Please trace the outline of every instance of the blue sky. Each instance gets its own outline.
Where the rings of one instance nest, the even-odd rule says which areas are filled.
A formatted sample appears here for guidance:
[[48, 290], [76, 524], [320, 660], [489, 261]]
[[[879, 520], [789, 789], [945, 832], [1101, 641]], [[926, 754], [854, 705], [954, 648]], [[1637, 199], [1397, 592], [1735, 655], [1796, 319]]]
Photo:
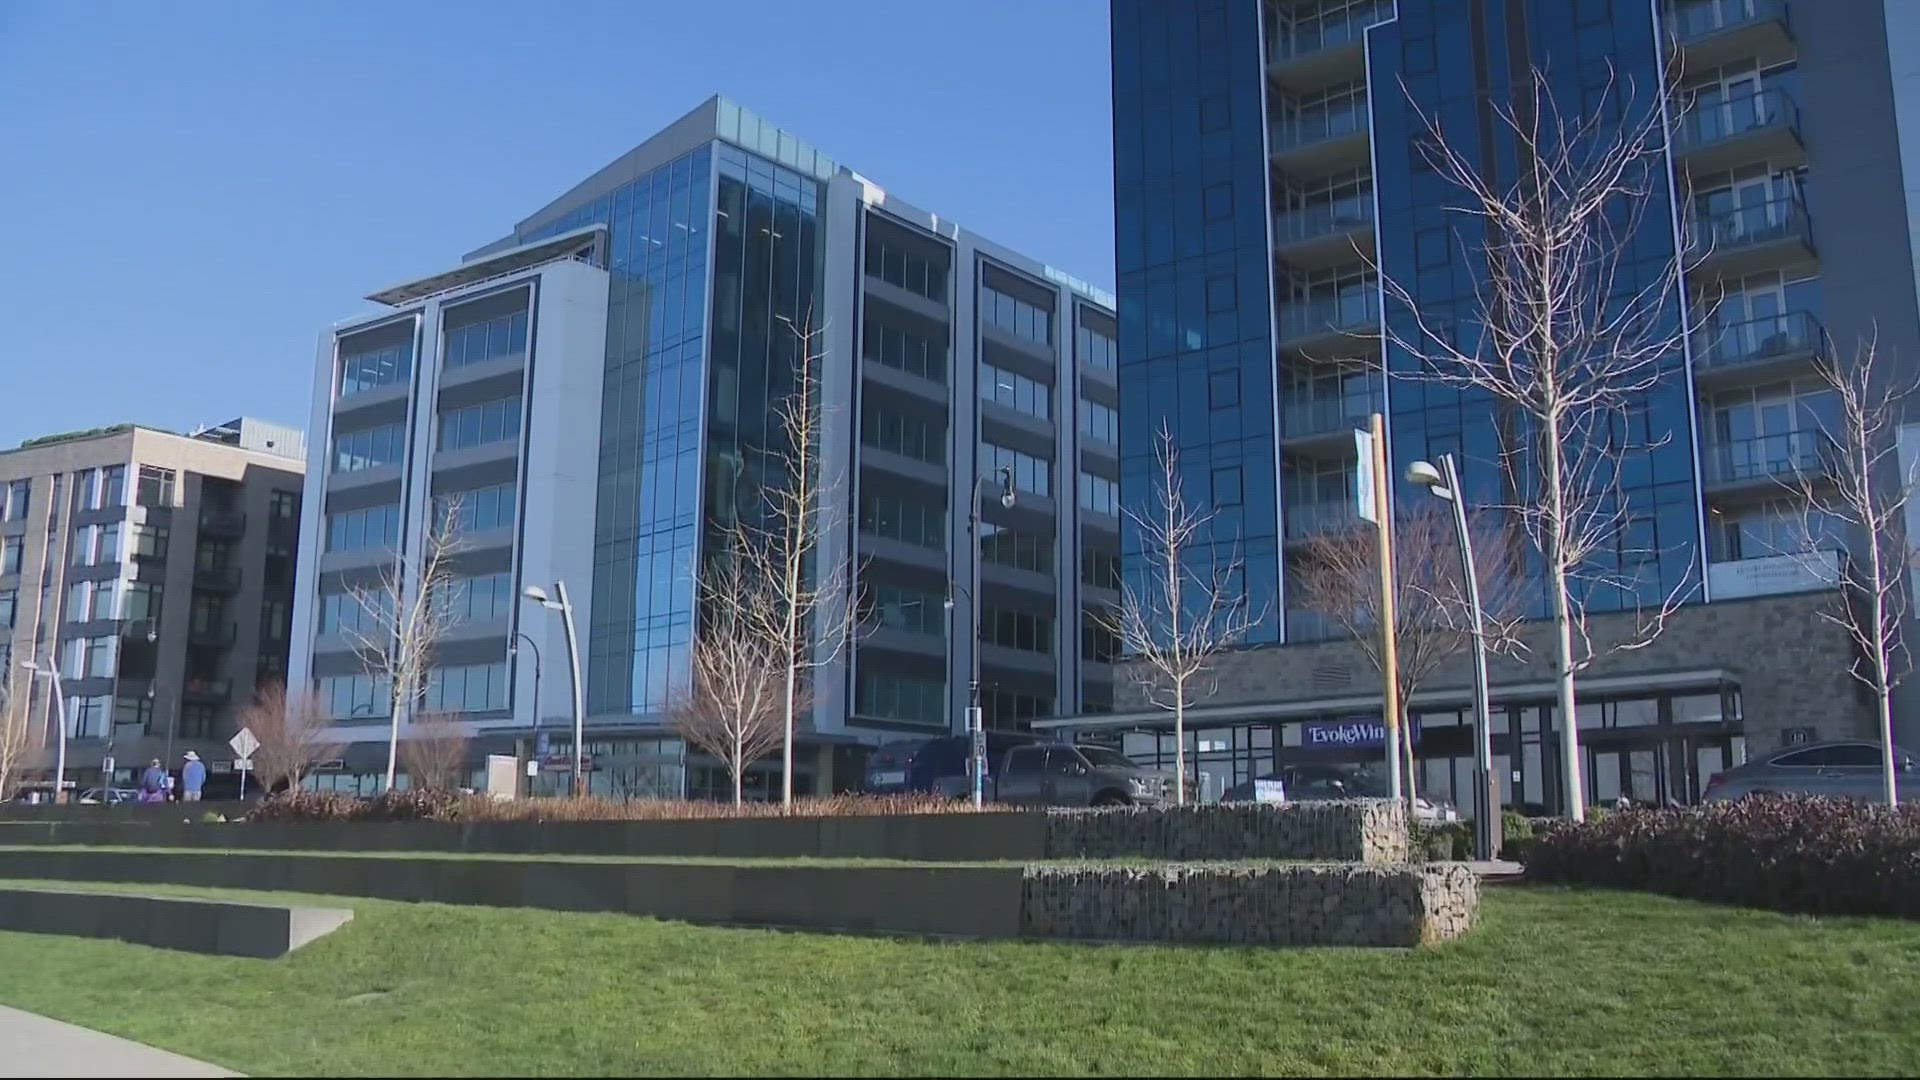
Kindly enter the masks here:
[[448, 265], [717, 91], [728, 95], [912, 202], [1104, 287], [1113, 285], [1107, 5], [1103, 0], [816, 0], [464, 2], [150, 3], [0, 0], [0, 235], [6, 239], [0, 270], [0, 448], [37, 434], [128, 420], [181, 429], [245, 414], [305, 424], [318, 331], [367, 307], [364, 292]]

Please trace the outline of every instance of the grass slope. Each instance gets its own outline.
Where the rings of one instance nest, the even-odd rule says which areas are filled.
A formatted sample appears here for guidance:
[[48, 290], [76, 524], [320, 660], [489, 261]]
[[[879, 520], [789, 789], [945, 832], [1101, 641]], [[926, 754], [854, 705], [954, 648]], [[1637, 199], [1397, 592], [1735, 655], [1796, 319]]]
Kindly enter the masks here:
[[0, 933], [0, 1002], [99, 1028], [258, 1075], [833, 1073], [989, 1074], [1494, 1073], [1911, 1073], [1920, 1063], [1920, 1024], [1910, 1000], [1920, 981], [1920, 925], [1889, 921], [1814, 921], [1639, 895], [1507, 888], [1484, 894], [1481, 926], [1467, 940], [1420, 952], [1276, 951], [1013, 942], [926, 942], [697, 927], [629, 917], [308, 898], [357, 910], [348, 927], [283, 960], [268, 962], [158, 951], [119, 943]]

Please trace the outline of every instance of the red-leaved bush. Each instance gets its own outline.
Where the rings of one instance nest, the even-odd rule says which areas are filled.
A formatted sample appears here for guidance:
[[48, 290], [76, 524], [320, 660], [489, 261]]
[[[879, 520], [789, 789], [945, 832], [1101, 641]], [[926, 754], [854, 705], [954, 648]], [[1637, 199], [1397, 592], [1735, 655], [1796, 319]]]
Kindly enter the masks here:
[[[497, 800], [484, 796], [421, 790], [402, 790], [364, 798], [339, 793], [306, 791], [283, 793], [260, 803], [248, 816], [250, 820], [305, 822], [396, 821], [488, 822], [493, 821], [626, 821], [778, 817], [784, 814], [778, 803], [748, 803], [739, 807], [723, 802], [682, 800], [581, 798]], [[969, 813], [978, 812], [969, 802], [924, 795], [844, 795], [796, 799], [786, 816], [811, 817]], [[1006, 806], [988, 805], [984, 812], [1009, 810]]]
[[1805, 914], [1920, 917], [1920, 805], [1896, 808], [1855, 800], [1758, 793], [1735, 801], [1684, 809], [1626, 809], [1580, 824], [1557, 820], [1535, 835], [1525, 861], [1528, 880], [1639, 890]]

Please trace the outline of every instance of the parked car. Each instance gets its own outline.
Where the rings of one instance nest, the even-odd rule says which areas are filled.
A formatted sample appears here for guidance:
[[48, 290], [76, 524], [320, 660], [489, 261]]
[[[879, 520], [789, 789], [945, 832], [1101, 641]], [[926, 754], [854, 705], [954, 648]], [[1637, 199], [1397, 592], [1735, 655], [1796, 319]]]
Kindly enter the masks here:
[[1007, 750], [997, 771], [989, 774], [988, 794], [993, 801], [1026, 806], [1073, 806], [1155, 805], [1173, 800], [1175, 776], [1170, 772], [1146, 768], [1112, 748], [1058, 743], [1038, 743]]
[[[1875, 800], [1884, 799], [1881, 744], [1862, 740], [1841, 740], [1789, 747], [1713, 775], [1702, 794], [1703, 801], [1731, 800], [1754, 792], [1817, 795]], [[1916, 760], [1911, 753], [1894, 747], [1897, 798], [1904, 803], [1920, 790], [1920, 779], [1915, 778]]]
[[136, 803], [140, 792], [131, 788], [110, 788], [103, 790], [95, 787], [86, 789], [79, 794], [77, 802], [83, 805], [115, 805]]
[[[967, 735], [895, 741], [877, 748], [867, 759], [863, 790], [878, 794], [923, 793], [954, 798], [971, 795], [968, 762], [971, 742]], [[1034, 736], [1020, 733], [987, 731], [987, 754], [989, 777], [1007, 752], [1015, 747], [1033, 745], [1038, 741]]]
[[[1389, 785], [1384, 773], [1367, 766], [1345, 765], [1293, 765], [1234, 786], [1223, 797], [1222, 802], [1298, 802], [1327, 801], [1355, 798], [1386, 798], [1389, 792]], [[1458, 821], [1458, 811], [1445, 800], [1432, 800], [1415, 792], [1414, 813], [1415, 820], [1432, 823]]]

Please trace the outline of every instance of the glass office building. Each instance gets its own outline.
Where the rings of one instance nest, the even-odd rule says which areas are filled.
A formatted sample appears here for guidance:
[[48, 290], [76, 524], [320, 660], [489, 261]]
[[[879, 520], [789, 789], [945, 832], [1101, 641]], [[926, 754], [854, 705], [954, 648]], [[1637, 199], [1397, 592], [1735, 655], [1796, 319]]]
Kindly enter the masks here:
[[[1112, 297], [913, 206], [734, 103], [714, 97], [447, 271], [373, 294], [388, 309], [325, 333], [315, 383], [315, 428], [350, 453], [309, 463], [321, 500], [307, 529], [320, 556], [305, 587], [295, 674], [324, 693], [354, 743], [336, 786], [365, 788], [374, 756], [384, 763], [388, 706], [339, 624], [340, 597], [402, 551], [413, 557], [437, 506], [474, 504], [475, 527], [464, 528], [459, 576], [505, 598], [461, 621], [433, 695], [470, 727], [476, 751], [535, 753], [562, 771], [542, 783], [562, 787], [573, 743], [564, 639], [553, 615], [512, 601], [525, 585], [568, 581], [583, 642], [590, 785], [626, 795], [719, 793], [725, 772], [682, 745], [665, 726], [665, 708], [688, 688], [689, 647], [700, 630], [698, 572], [735, 515], [758, 511], [760, 485], [784, 439], [776, 414], [809, 352], [821, 378], [822, 483], [828, 494], [818, 558], [851, 561], [864, 628], [854, 645], [817, 673], [796, 766], [796, 791], [840, 789], [858, 781], [862, 748], [890, 738], [958, 731], [976, 656], [988, 725], [1022, 729], [1038, 718], [1112, 707], [1111, 646], [1087, 614], [1118, 595], [1118, 401]], [[974, 641], [972, 495], [1005, 469], [1016, 479], [1013, 507], [988, 492], [979, 538], [979, 638]], [[748, 778], [754, 794], [780, 790], [775, 762]]]
[[[1354, 428], [1385, 414], [1392, 467], [1454, 453], [1472, 502], [1507, 506], [1534, 496], [1501, 462], [1518, 421], [1486, 393], [1419, 379], [1420, 359], [1383, 342], [1419, 338], [1406, 305], [1389, 301], [1381, 276], [1403, 288], [1430, 325], [1471, 326], [1487, 273], [1454, 187], [1420, 149], [1430, 119], [1485, 177], [1515, 177], [1521, 149], [1493, 115], [1540, 71], [1560, 111], [1626, 125], [1654, 113], [1663, 156], [1645, 182], [1645, 210], [1624, 240], [1616, 291], [1645, 289], [1680, 255], [1684, 283], [1658, 322], [1697, 328], [1662, 362], [1659, 380], [1630, 407], [1618, 459], [1622, 522], [1606, 572], [1615, 581], [1584, 596], [1604, 637], [1669, 595], [1688, 601], [1667, 634], [1645, 650], [1605, 656], [1589, 671], [1580, 706], [1589, 797], [1693, 801], [1713, 772], [1787, 741], [1867, 734], [1845, 642], [1817, 617], [1836, 597], [1785, 543], [1797, 515], [1781, 483], [1820, 468], [1817, 430], [1834, 409], [1811, 365], [1872, 335], [1920, 347], [1909, 199], [1901, 178], [1916, 150], [1914, 96], [1900, 88], [1920, 19], [1899, 3], [1842, 5], [1753, 0], [1112, 0], [1113, 91], [1123, 506], [1151, 497], [1153, 433], [1166, 424], [1181, 444], [1186, 487], [1222, 508], [1215, 542], [1243, 553], [1250, 596], [1275, 614], [1225, 666], [1221, 691], [1200, 712], [1235, 721], [1191, 736], [1211, 791], [1291, 761], [1378, 756], [1378, 746], [1328, 750], [1315, 733], [1348, 717], [1378, 716], [1377, 675], [1288, 581], [1313, 538], [1356, 525]], [[1496, 750], [1510, 801], [1557, 806], [1549, 647], [1532, 664], [1496, 672]], [[1443, 796], [1465, 789], [1464, 668], [1435, 676], [1417, 781]], [[1124, 736], [1131, 753], [1172, 757], [1154, 712], [1123, 700], [1115, 717], [1077, 726]], [[1123, 574], [1139, 573], [1137, 551], [1125, 544]], [[1532, 590], [1531, 614], [1545, 614], [1545, 590]], [[1394, 500], [1428, 497], [1396, 482]]]

